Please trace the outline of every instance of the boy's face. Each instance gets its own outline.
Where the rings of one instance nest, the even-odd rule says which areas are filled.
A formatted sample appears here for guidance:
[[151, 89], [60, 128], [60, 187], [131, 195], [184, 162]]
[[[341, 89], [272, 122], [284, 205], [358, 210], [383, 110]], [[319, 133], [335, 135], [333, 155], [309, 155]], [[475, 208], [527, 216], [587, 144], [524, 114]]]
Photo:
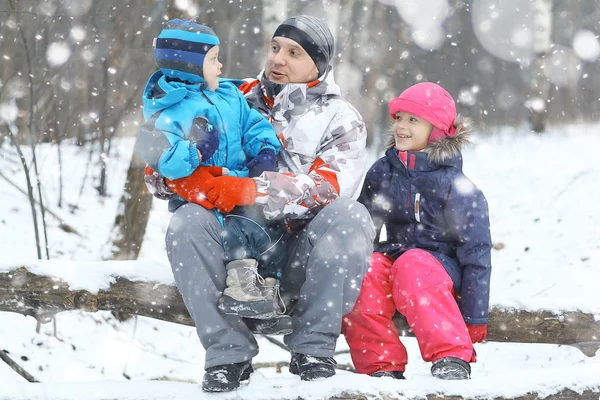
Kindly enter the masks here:
[[418, 151], [422, 150], [427, 146], [429, 138], [433, 128], [433, 125], [421, 118], [406, 112], [397, 112], [395, 115], [395, 121], [393, 127], [393, 131], [395, 142], [395, 147], [401, 151]]
[[216, 90], [219, 86], [219, 82], [218, 80], [221, 74], [221, 69], [223, 65], [218, 61], [219, 46], [214, 46], [206, 53], [203, 65], [203, 74], [209, 90], [212, 91]]
[[313, 60], [303, 48], [296, 42], [288, 38], [276, 36], [272, 39], [266, 61], [264, 74], [266, 79], [279, 84], [298, 83], [307, 83], [313, 81], [318, 78], [318, 70]]

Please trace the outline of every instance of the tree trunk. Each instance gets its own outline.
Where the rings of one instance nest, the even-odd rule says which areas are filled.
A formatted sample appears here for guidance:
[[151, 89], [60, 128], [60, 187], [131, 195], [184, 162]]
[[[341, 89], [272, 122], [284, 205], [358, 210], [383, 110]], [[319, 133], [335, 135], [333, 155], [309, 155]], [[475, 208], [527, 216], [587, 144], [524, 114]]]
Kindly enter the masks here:
[[285, 20], [288, 13], [288, 0], [263, 0], [262, 11], [262, 30], [264, 43], [268, 44], [277, 27]]
[[551, 47], [552, 25], [552, 8], [553, 0], [535, 0], [535, 11], [533, 24], [534, 28], [533, 35], [533, 46], [534, 56], [531, 67], [531, 96], [526, 104], [530, 112], [530, 120], [532, 128], [535, 132], [544, 132], [546, 127], [548, 104], [550, 93], [550, 81], [547, 70], [545, 70], [546, 56], [550, 53]]
[[149, 217], [152, 203], [152, 195], [147, 192], [144, 180], [144, 175], [145, 163], [133, 153], [127, 176], [124, 191], [120, 199], [112, 236], [112, 246], [111, 251], [113, 260], [134, 260], [138, 257]]
[[[71, 310], [80, 310], [92, 312], [103, 310], [138, 315], [186, 325], [194, 325], [175, 286], [169, 284], [145, 281], [132, 281], [122, 276], [116, 271], [132, 271], [132, 267], [145, 271], [157, 267], [143, 262], [130, 263], [114, 262], [101, 263], [102, 268], [97, 268], [97, 263], [69, 264], [65, 261], [65, 266], [73, 270], [82, 271], [105, 271], [106, 275], [97, 279], [113, 277], [110, 288], [93, 293], [85, 290], [71, 290], [68, 283], [58, 278], [47, 275], [36, 275], [23, 266], [0, 267], [0, 311], [7, 311], [32, 316], [41, 321], [48, 322], [59, 312]], [[558, 314], [548, 311], [539, 311], [535, 312], [511, 309], [492, 308], [490, 312], [488, 340], [501, 342], [548, 343], [574, 345], [580, 343], [586, 344], [576, 346], [589, 355], [593, 355], [600, 344], [600, 322], [595, 320], [594, 315], [576, 311], [565, 311]], [[398, 314], [394, 319], [401, 336], [413, 336], [404, 318]], [[49, 266], [43, 271], [62, 271], [57, 263], [49, 263], [41, 261], [36, 263], [37, 272], [41, 264]]]

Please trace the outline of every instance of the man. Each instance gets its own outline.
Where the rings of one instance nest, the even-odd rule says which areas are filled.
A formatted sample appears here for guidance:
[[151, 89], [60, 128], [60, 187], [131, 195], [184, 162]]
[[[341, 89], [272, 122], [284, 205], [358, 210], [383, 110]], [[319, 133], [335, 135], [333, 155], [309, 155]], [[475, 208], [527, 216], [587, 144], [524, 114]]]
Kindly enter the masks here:
[[[290, 229], [281, 243], [287, 255], [281, 279], [281, 294], [293, 323], [293, 331], [283, 339], [292, 352], [290, 371], [307, 381], [335, 375], [334, 353], [336, 341], [341, 331], [342, 316], [350, 312], [356, 300], [373, 248], [374, 230], [369, 214], [363, 206], [350, 198], [357, 190], [365, 169], [366, 153], [366, 129], [361, 116], [341, 95], [340, 89], [335, 83], [330, 63], [334, 53], [333, 36], [325, 23], [316, 17], [302, 15], [287, 19], [274, 32], [265, 66], [257, 80], [248, 80], [239, 88], [247, 93], [247, 101], [271, 122], [284, 146], [277, 158], [276, 172], [265, 172], [255, 178], [224, 176], [213, 177], [201, 167], [172, 186], [182, 197], [191, 190], [203, 192], [211, 204], [223, 214], [238, 206], [260, 204], [267, 219], [283, 220]], [[176, 282], [195, 324], [206, 355], [203, 390], [217, 392], [233, 390], [252, 373], [251, 359], [259, 352], [253, 332], [276, 333], [277, 329], [265, 331], [257, 327], [257, 321], [220, 313], [216, 306], [224, 288], [227, 275], [223, 265], [222, 226], [213, 211], [192, 203], [185, 203], [174, 212], [166, 237], [167, 249]]]

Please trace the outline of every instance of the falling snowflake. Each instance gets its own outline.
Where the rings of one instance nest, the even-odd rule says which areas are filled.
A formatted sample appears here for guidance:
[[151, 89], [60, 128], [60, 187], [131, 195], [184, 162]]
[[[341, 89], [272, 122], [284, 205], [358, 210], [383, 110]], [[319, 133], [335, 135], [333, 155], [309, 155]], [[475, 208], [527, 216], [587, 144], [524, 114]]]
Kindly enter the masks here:
[[0, 103], [0, 119], [10, 124], [16, 120], [18, 116], [18, 108], [13, 100], [11, 103]]
[[598, 37], [592, 32], [588, 30], [579, 30], [575, 35], [573, 41], [573, 48], [575, 52], [582, 60], [590, 62], [595, 62], [600, 56], [600, 44], [598, 41]]
[[46, 57], [49, 65], [54, 67], [58, 67], [65, 63], [69, 58], [71, 54], [71, 50], [68, 45], [64, 42], [54, 42], [49, 45], [46, 53]]

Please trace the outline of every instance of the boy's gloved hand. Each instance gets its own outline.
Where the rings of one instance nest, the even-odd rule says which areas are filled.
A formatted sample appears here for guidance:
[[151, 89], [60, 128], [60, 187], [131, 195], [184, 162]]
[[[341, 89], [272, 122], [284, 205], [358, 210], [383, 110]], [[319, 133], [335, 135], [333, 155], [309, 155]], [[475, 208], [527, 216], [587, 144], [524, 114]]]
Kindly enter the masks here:
[[218, 150], [219, 144], [219, 132], [208, 121], [205, 117], [196, 117], [192, 126], [189, 139], [195, 141], [197, 150], [201, 153], [201, 161], [205, 162], [212, 157], [213, 154]]
[[466, 324], [472, 343], [477, 343], [482, 342], [486, 339], [487, 335], [487, 329], [488, 325], [487, 324], [483, 325], [476, 325]]
[[273, 171], [275, 167], [276, 159], [276, 155], [274, 151], [269, 148], [265, 148], [259, 152], [257, 156], [249, 161], [246, 166], [249, 170], [249, 177], [255, 177], [259, 176], [265, 171]]
[[255, 182], [252, 178], [244, 178], [229, 176], [220, 176], [209, 180], [202, 186], [202, 190], [206, 192], [206, 196], [209, 202], [213, 204], [220, 213], [228, 213], [236, 206], [253, 205], [257, 196], [257, 190]]
[[166, 179], [166, 183], [170, 190], [177, 194], [187, 201], [198, 204], [208, 209], [214, 209], [212, 202], [207, 201], [204, 193], [201, 189], [203, 184], [210, 180], [222, 175], [222, 168], [214, 166], [198, 166], [190, 176], [173, 180]]

